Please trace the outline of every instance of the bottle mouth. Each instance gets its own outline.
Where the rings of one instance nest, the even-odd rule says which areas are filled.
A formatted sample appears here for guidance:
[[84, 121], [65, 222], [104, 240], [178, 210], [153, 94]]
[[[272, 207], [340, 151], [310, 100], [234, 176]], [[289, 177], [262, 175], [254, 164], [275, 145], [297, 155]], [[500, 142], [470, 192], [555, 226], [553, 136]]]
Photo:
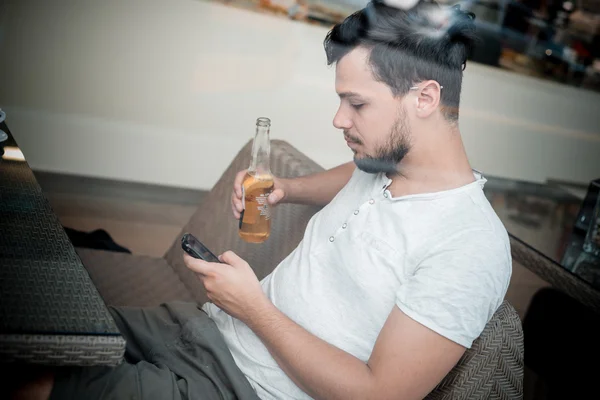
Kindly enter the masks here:
[[261, 117], [257, 119], [256, 124], [257, 126], [266, 127], [270, 126], [271, 122], [269, 118], [263, 117]]

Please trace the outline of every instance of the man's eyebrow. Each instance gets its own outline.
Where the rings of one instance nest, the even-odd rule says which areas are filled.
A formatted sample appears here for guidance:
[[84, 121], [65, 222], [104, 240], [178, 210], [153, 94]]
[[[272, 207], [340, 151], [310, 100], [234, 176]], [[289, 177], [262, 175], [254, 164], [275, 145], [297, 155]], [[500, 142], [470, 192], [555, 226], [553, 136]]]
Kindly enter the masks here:
[[363, 97], [359, 94], [354, 92], [341, 92], [337, 95], [342, 99], [352, 97]]

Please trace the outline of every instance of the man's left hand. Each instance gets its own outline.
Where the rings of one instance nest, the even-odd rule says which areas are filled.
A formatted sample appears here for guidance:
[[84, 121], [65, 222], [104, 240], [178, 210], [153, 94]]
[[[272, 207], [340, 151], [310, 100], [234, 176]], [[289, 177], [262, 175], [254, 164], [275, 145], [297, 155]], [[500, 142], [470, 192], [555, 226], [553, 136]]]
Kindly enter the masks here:
[[219, 257], [220, 263], [212, 263], [192, 257], [184, 253], [184, 262], [189, 269], [195, 272], [204, 285], [209, 299], [216, 305], [232, 316], [244, 322], [253, 317], [256, 313], [260, 313], [261, 308], [269, 302], [254, 272], [248, 263], [231, 251], [227, 251]]

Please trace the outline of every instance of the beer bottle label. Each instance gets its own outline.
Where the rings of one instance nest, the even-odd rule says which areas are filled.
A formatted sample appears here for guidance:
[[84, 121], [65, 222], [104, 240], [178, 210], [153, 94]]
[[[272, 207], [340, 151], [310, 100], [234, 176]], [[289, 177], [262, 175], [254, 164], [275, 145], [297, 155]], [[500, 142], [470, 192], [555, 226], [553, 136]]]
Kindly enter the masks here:
[[260, 213], [259, 215], [265, 219], [265, 220], [269, 220], [271, 215], [270, 208], [268, 204], [267, 200], [269, 193], [262, 193], [256, 198], [258, 205], [258, 209]]

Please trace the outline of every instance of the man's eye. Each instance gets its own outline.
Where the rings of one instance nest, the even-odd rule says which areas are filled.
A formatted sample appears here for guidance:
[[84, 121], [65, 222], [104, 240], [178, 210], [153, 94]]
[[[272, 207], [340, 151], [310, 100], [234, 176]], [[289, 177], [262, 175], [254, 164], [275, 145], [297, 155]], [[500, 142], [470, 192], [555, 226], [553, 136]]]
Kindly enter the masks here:
[[351, 105], [354, 109], [358, 110], [364, 106], [364, 104], [351, 104]]

